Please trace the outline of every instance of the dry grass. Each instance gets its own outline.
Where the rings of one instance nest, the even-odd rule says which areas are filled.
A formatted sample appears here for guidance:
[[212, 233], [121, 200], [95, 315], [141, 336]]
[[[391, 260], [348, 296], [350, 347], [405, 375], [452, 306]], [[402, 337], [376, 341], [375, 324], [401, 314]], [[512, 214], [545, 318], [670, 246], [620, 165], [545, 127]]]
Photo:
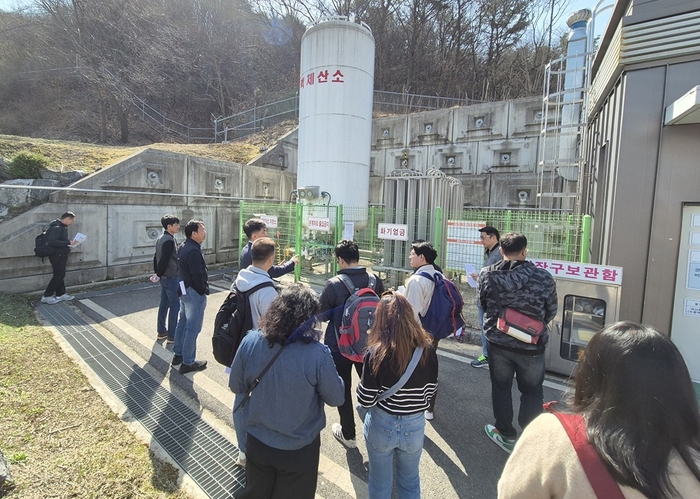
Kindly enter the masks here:
[[106, 405], [77, 367], [54, 342], [50, 333], [39, 326], [26, 296], [4, 295], [0, 301], [0, 432], [0, 447], [8, 460], [14, 479], [14, 486], [0, 491], [0, 497], [31, 499], [56, 497], [105, 498], [188, 498], [186, 494], [178, 490], [176, 469], [156, 457], [129, 432], [127, 428]]
[[82, 170], [88, 173], [101, 169], [142, 150], [146, 147], [189, 155], [245, 164], [260, 154], [261, 148], [270, 147], [282, 136], [296, 127], [295, 121], [287, 121], [274, 126], [263, 132], [244, 139], [226, 144], [189, 144], [157, 143], [146, 146], [131, 147], [91, 144], [85, 143], [4, 135], [0, 135], [0, 156], [9, 161], [18, 152], [25, 150], [43, 154], [50, 160], [50, 169], [60, 171]]

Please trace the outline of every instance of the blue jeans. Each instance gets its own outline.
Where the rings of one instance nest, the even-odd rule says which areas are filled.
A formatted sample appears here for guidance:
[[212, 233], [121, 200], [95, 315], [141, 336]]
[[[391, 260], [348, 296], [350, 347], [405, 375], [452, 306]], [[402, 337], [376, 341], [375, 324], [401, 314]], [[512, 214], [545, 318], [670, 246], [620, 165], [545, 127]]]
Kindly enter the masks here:
[[482, 355], [488, 358], [488, 342], [485, 336], [484, 327], [484, 311], [481, 306], [479, 298], [477, 296], [477, 303], [478, 317], [480, 329], [482, 345]]
[[175, 340], [173, 348], [173, 354], [183, 356], [183, 364], [192, 365], [196, 359], [196, 347], [197, 337], [201, 330], [208, 296], [199, 294], [191, 287], [187, 289], [187, 294], [180, 296], [181, 308], [180, 315], [175, 334]]
[[545, 366], [544, 353], [535, 356], [522, 354], [491, 346], [488, 359], [492, 390], [492, 402], [495, 421], [495, 426], [504, 437], [513, 439], [517, 438], [517, 432], [512, 423], [513, 415], [512, 396], [511, 392], [514, 373], [516, 378], [518, 388], [521, 393], [518, 422], [522, 430], [543, 411], [543, 384], [545, 372]]
[[[167, 334], [170, 339], [174, 338], [176, 330], [178, 315], [180, 308], [180, 303], [177, 292], [179, 280], [178, 276], [167, 277], [166, 275], [160, 278], [161, 292], [157, 323], [157, 332], [160, 334]], [[166, 330], [165, 324], [166, 316], [168, 316], [168, 326]]]
[[365, 419], [364, 433], [369, 461], [369, 499], [390, 499], [392, 495], [394, 456], [396, 457], [397, 486], [399, 499], [420, 499], [420, 487], [419, 464], [424, 442], [425, 418], [423, 412], [405, 416], [393, 416], [375, 406], [371, 408]]

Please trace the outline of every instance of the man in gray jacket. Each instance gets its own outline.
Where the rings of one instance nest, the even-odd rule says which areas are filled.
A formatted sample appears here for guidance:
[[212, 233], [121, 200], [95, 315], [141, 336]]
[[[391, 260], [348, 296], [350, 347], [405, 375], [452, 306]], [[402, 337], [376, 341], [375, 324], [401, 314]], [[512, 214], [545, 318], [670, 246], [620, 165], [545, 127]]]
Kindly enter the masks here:
[[[495, 264], [503, 260], [503, 255], [501, 254], [499, 241], [500, 237], [499, 231], [495, 228], [491, 226], [486, 226], [479, 229], [480, 235], [480, 239], [484, 247], [484, 261], [482, 269]], [[470, 363], [471, 367], [479, 368], [488, 366], [488, 342], [486, 339], [484, 331], [484, 313], [477, 295], [477, 305], [479, 324], [481, 332], [482, 350], [482, 355]], [[476, 282], [479, 273], [470, 275]]]
[[536, 344], [526, 343], [504, 333], [496, 327], [501, 309], [508, 307], [547, 324], [557, 315], [557, 295], [555, 282], [550, 274], [527, 260], [527, 238], [520, 233], [508, 233], [501, 237], [500, 242], [503, 261], [481, 270], [477, 285], [481, 305], [484, 311], [484, 326], [486, 338], [489, 343], [489, 353], [488, 362], [492, 387], [492, 401], [495, 425], [486, 424], [485, 429], [488, 436], [509, 454], [514, 447], [517, 433], [512, 423], [513, 413], [511, 389], [514, 374], [522, 396], [518, 418], [519, 425], [523, 429], [542, 412], [545, 365], [544, 352], [549, 335], [546, 327]]
[[[278, 296], [278, 292], [268, 272], [273, 265], [275, 254], [275, 241], [268, 237], [263, 237], [255, 240], [252, 245], [250, 251], [252, 258], [252, 264], [239, 272], [234, 283], [231, 287], [231, 291], [237, 290], [245, 293], [258, 286], [264, 285], [248, 296], [250, 307], [253, 329], [257, 329], [260, 319], [266, 312], [273, 300]], [[247, 434], [245, 427], [245, 420], [242, 416], [242, 411], [238, 411], [233, 414], [239, 449], [237, 464], [245, 466], [246, 462], [245, 449]], [[244, 394], [237, 394], [234, 406], [238, 405]]]

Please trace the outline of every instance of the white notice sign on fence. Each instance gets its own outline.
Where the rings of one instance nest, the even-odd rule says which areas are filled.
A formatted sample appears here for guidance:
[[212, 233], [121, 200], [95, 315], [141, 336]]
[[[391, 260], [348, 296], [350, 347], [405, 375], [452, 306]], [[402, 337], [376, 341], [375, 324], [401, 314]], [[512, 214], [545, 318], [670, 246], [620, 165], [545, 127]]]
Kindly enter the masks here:
[[308, 217], [308, 230], [314, 230], [322, 232], [330, 232], [331, 229], [330, 218], [320, 217]]
[[377, 236], [381, 239], [398, 240], [404, 241], [408, 240], [408, 226], [405, 224], [397, 224], [379, 223]]

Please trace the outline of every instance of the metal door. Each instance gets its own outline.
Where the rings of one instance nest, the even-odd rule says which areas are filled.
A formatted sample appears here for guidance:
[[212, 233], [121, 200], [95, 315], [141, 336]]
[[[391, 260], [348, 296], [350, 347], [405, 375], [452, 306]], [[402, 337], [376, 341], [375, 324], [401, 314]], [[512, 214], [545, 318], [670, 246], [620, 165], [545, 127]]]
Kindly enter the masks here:
[[619, 314], [620, 286], [611, 284], [590, 283], [556, 277], [558, 300], [558, 310], [557, 315], [550, 325], [550, 338], [546, 353], [546, 368], [551, 371], [566, 375], [573, 375], [577, 367], [579, 356], [595, 333], [599, 331], [607, 324], [617, 321]]
[[682, 228], [679, 253], [671, 332], [671, 338], [681, 351], [689, 370], [691, 378], [696, 384], [700, 383], [700, 206], [694, 205], [686, 205], [683, 209]]

